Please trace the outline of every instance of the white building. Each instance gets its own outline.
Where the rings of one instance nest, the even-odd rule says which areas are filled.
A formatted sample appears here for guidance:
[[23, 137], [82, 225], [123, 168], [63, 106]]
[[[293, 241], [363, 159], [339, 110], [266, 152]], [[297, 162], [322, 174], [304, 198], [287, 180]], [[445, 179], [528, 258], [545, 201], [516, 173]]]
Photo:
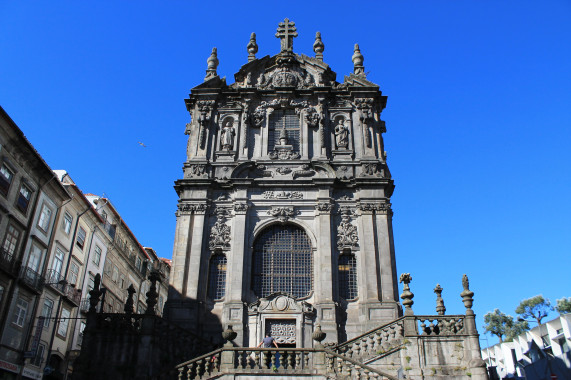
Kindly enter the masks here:
[[540, 325], [518, 336], [511, 342], [500, 343], [482, 350], [482, 357], [488, 367], [491, 379], [518, 378], [530, 380], [535, 379], [550, 379], [552, 375], [556, 375], [558, 379], [571, 379], [571, 314], [564, 314], [555, 319]]

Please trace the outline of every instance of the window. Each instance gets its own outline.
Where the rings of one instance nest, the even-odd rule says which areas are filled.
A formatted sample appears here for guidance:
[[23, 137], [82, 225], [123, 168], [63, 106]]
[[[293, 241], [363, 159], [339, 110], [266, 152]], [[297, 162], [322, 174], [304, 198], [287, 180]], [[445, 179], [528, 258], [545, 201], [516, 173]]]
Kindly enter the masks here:
[[7, 230], [5, 239], [2, 247], [4, 256], [9, 260], [11, 260], [15, 252], [19, 237], [20, 233], [13, 225], [9, 225]]
[[43, 354], [44, 356], [46, 346], [45, 345], [40, 343], [38, 346], [36, 354], [37, 355], [33, 358], [32, 363], [35, 366], [40, 367], [43, 361]]
[[300, 140], [300, 124], [299, 117], [294, 110], [275, 110], [270, 116], [269, 123], [268, 152], [274, 151], [276, 145], [280, 145], [280, 136], [283, 132], [281, 131], [285, 130], [287, 139], [287, 145], [291, 145], [294, 152], [299, 152]]
[[32, 245], [30, 253], [28, 259], [27, 267], [34, 271], [35, 272], [39, 272], [40, 262], [42, 254], [42, 252], [40, 248], [35, 245]]
[[561, 348], [562, 353], [564, 353], [564, 354], [570, 351], [570, 348], [566, 338], [564, 337], [563, 337], [559, 339], [558, 342]]
[[85, 321], [81, 321], [80, 324], [80, 326], [78, 338], [77, 345], [81, 346], [82, 344], [84, 334], [85, 326], [86, 328], [86, 323]]
[[70, 270], [69, 279], [68, 278], [69, 283], [73, 285], [77, 284], [79, 273], [79, 266], [77, 263], [73, 262], [72, 262], [70, 266]]
[[99, 267], [101, 258], [102, 250], [98, 245], [95, 245], [94, 253], [93, 262], [97, 267]]
[[120, 277], [120, 285], [121, 289], [125, 289], [126, 281], [125, 277], [126, 276], [122, 275]]
[[265, 230], [255, 239], [253, 257], [253, 279], [252, 283], [254, 292], [258, 297], [266, 297], [272, 293], [283, 292], [288, 294], [295, 298], [308, 296], [312, 289], [313, 271], [313, 259], [311, 243], [304, 231], [298, 227], [290, 225], [282, 226], [275, 225]]
[[138, 270], [141, 271], [142, 267], [142, 262], [141, 258], [137, 256], [136, 258], [135, 265]]
[[25, 300], [21, 298], [19, 298], [17, 302], [12, 322], [16, 325], [20, 327], [23, 327], [27, 315], [28, 305], [28, 301]]
[[24, 213], [27, 211], [31, 196], [32, 192], [30, 188], [25, 184], [22, 184], [19, 193], [16, 205], [19, 210]]
[[103, 220], [104, 223], [107, 223], [107, 213], [103, 210], [101, 210], [100, 215]]
[[113, 282], [118, 282], [119, 272], [119, 270], [117, 266], [113, 266], [112, 279]]
[[356, 264], [356, 259], [354, 255], [350, 254], [343, 254], [339, 256], [338, 263], [338, 284], [339, 296], [346, 300], [354, 300], [357, 296], [357, 287]]
[[[57, 274], [54, 278], [56, 277], [60, 278], [59, 277], [62, 271], [64, 257], [64, 253], [59, 249], [61, 248], [56, 248], [56, 252], [53, 259], [51, 268], [54, 273]], [[51, 278], [49, 282], [53, 282]]]
[[70, 312], [69, 310], [64, 308], [61, 313], [59, 323], [59, 325], [57, 330], [57, 334], [64, 338], [66, 337], [69, 323]]
[[89, 278], [87, 286], [88, 289], [88, 293], [89, 295], [89, 291], [93, 290], [95, 285], [95, 277], [94, 275], [90, 273], [89, 276]]
[[86, 230], [81, 227], [80, 226], [78, 232], [77, 236], [76, 245], [81, 249], [85, 248], [84, 247], [86, 236]]
[[222, 299], [225, 295], [226, 274], [227, 264], [227, 259], [225, 255], [221, 254], [215, 254], [210, 260], [210, 264], [208, 278], [208, 295], [211, 299], [218, 300]]
[[551, 347], [551, 343], [548, 335], [545, 335], [541, 337], [544, 347], [545, 348]]
[[44, 204], [42, 207], [41, 213], [38, 222], [38, 226], [45, 232], [49, 231], [48, 230], [49, 224], [51, 219], [52, 211]]
[[63, 227], [64, 231], [68, 236], [71, 230], [73, 219], [71, 215], [67, 212], [65, 212], [64, 216]]
[[4, 162], [0, 168], [0, 193], [1, 193], [5, 196], [7, 196], [13, 177], [13, 173], [8, 167]]
[[49, 327], [53, 310], [54, 302], [54, 301], [48, 298], [45, 298], [41, 314], [45, 319], [44, 322], [44, 328], [45, 328]]

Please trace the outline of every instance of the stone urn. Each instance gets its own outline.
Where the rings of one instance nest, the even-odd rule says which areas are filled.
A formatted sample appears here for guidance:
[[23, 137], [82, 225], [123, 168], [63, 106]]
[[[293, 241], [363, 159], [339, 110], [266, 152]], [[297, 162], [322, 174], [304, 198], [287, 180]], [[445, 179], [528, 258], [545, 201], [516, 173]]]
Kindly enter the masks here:
[[232, 325], [228, 325], [228, 328], [222, 333], [222, 337], [229, 343], [234, 340], [237, 336], [237, 333], [233, 330]]
[[312, 335], [312, 339], [316, 341], [317, 343], [317, 345], [321, 345], [321, 342], [325, 339], [326, 335], [321, 329], [321, 328], [320, 324], [317, 324], [315, 329]]

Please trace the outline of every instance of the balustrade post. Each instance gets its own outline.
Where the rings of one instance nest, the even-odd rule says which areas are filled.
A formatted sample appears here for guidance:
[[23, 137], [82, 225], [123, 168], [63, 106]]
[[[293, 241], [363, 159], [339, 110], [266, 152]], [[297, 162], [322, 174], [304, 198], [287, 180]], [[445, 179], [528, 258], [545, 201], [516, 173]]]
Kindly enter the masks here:
[[234, 370], [235, 366], [235, 353], [233, 350], [229, 350], [234, 347], [232, 341], [237, 337], [237, 333], [232, 329], [232, 325], [228, 325], [228, 327], [222, 334], [223, 338], [227, 341], [224, 345], [223, 351], [221, 352], [220, 371], [223, 372], [229, 372]]
[[[326, 357], [325, 353], [324, 348], [321, 342], [325, 339], [326, 335], [321, 329], [320, 324], [317, 324], [315, 330], [312, 335], [313, 340], [315, 341], [314, 346], [316, 350], [313, 352], [312, 359], [312, 364], [319, 374], [326, 374]], [[308, 355], [308, 353], [305, 354]]]

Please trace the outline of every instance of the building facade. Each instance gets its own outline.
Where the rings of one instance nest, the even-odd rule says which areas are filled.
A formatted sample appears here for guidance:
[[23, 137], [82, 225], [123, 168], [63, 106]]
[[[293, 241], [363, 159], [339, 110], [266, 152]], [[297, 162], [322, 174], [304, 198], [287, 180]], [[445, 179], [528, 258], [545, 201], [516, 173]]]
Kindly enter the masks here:
[[185, 132], [189, 137], [183, 176], [175, 185], [179, 198], [168, 313], [171, 320], [201, 328], [214, 339], [219, 339], [223, 326], [232, 325], [239, 345], [254, 346], [269, 332], [280, 344], [290, 347], [309, 347], [317, 323], [327, 335], [326, 341], [342, 342], [402, 315], [398, 300], [390, 199], [394, 186], [387, 164], [383, 140], [386, 124], [380, 119], [387, 100], [376, 84], [367, 80], [359, 46], [355, 45], [353, 57], [354, 72], [339, 82], [335, 73], [323, 60], [324, 45], [318, 32], [313, 47], [315, 57], [293, 53], [293, 40], [297, 35], [294, 23], [286, 19], [279, 27], [280, 52], [275, 56], [255, 57], [258, 49], [254, 33], [248, 45], [248, 61], [235, 75], [235, 84], [229, 85], [217, 73], [218, 60], [216, 48], [212, 50], [204, 83], [192, 89], [186, 105], [191, 117]]
[[542, 324], [519, 335], [510, 342], [503, 342], [481, 350], [482, 356], [488, 368], [491, 379], [516, 378], [531, 380], [550, 379], [554, 375], [559, 379], [571, 379], [571, 314], [562, 314], [557, 318]]

